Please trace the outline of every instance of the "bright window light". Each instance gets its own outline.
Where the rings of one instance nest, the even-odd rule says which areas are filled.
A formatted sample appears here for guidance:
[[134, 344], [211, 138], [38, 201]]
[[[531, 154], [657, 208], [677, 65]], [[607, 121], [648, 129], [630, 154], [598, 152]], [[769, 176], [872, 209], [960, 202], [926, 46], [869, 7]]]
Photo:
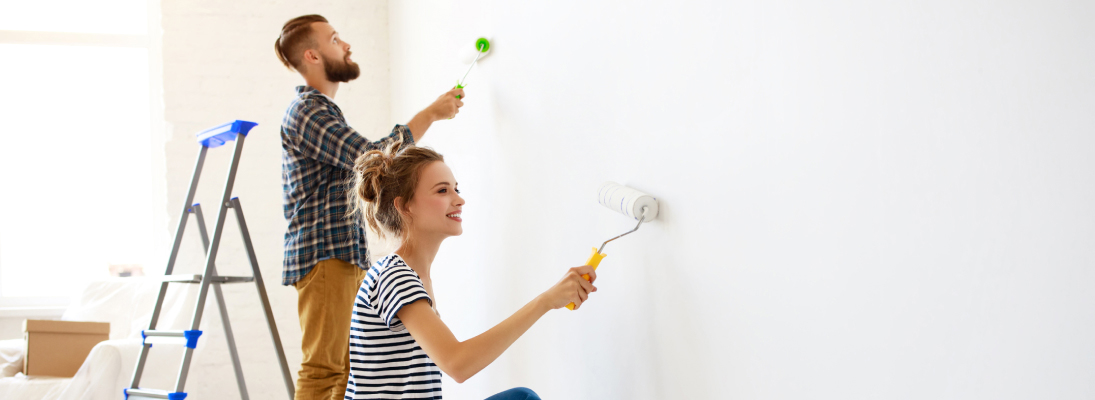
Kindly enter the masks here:
[[17, 30], [117, 34], [146, 34], [148, 25], [147, 0], [60, 0], [8, 1], [0, 1], [0, 30]]
[[20, 62], [0, 62], [0, 87], [5, 88], [0, 100], [0, 186], [0, 297], [68, 297], [92, 279], [107, 277], [110, 264], [149, 264], [153, 247], [151, 150], [148, 49], [142, 48], [85, 47], [75, 46], [0, 44], [0, 54], [17, 55]]

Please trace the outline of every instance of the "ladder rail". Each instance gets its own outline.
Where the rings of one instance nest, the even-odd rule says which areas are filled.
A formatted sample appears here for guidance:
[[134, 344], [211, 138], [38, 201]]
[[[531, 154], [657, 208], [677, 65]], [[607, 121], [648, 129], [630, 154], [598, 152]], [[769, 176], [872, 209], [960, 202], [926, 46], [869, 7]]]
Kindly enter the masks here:
[[249, 233], [240, 201], [237, 196], [230, 199], [238, 223], [250, 264], [252, 268], [254, 280], [263, 305], [268, 325], [277, 354], [283, 376], [290, 399], [295, 399], [295, 388], [281, 339], [277, 329], [273, 313], [262, 277], [257, 258]]
[[[213, 288], [220, 314], [230, 355], [232, 361], [238, 387], [242, 400], [249, 400], [241, 364], [232, 329], [228, 312], [222, 291], [221, 285], [215, 284]], [[200, 234], [204, 250], [208, 253], [209, 249], [209, 239], [201, 210], [200, 205], [194, 205], [194, 211]], [[218, 275], [214, 264], [211, 274], [203, 276], [203, 280], [207, 279], [212, 280]]]
[[[164, 275], [171, 275], [174, 267], [181, 244], [187, 221], [203, 167], [208, 148], [202, 145], [193, 170], [193, 174], [177, 227], [173, 245], [167, 261]], [[137, 389], [146, 363], [151, 344], [144, 343], [138, 357], [138, 362], [132, 377], [130, 387]], [[150, 321], [148, 331], [156, 328], [168, 287], [169, 282], [162, 282]]]
[[[215, 224], [209, 250], [206, 257], [203, 279], [199, 291], [190, 330], [198, 330], [203, 313], [206, 299], [211, 281], [207, 278], [214, 269], [214, 264], [221, 240], [231, 192], [233, 187], [244, 142], [246, 135], [236, 135], [236, 142], [221, 200], [218, 204], [218, 214]], [[184, 392], [185, 384], [193, 354], [193, 349], [187, 347], [181, 365], [181, 369], [177, 379], [175, 392]]]

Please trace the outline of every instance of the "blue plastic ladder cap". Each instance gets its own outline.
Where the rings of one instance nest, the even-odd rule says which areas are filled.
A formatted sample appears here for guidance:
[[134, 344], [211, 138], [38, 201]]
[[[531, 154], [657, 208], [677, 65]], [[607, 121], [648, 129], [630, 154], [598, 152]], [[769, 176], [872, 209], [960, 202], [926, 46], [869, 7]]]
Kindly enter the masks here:
[[233, 122], [233, 130], [237, 131], [240, 134], [246, 136], [253, 127], [257, 126], [257, 123], [248, 121], [241, 120], [237, 120]]
[[[187, 397], [187, 393], [183, 392], [177, 392], [173, 393], [168, 393], [167, 395], [169, 400], [183, 400]], [[123, 391], [126, 400], [128, 400], [128, 388], [124, 388]]]
[[246, 136], [249, 132], [258, 123], [241, 120], [235, 120], [203, 131], [196, 134], [197, 141], [207, 148], [215, 148], [223, 145], [229, 141], [235, 140], [237, 134]]
[[141, 331], [142, 339], [142, 344], [148, 345], [150, 349], [152, 346], [152, 344], [148, 343], [147, 342], [147, 337], [144, 330]]
[[[184, 335], [187, 340], [186, 347], [193, 349], [195, 349], [197, 344], [198, 338], [201, 336], [202, 332], [201, 330], [188, 330], [184, 331]], [[184, 398], [186, 393], [183, 393]]]

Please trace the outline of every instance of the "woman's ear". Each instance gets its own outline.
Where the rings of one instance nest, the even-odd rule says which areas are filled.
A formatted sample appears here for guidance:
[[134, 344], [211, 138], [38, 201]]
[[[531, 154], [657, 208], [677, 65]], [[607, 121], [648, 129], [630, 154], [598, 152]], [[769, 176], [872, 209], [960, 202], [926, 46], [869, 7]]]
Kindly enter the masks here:
[[409, 211], [404, 208], [405, 205], [402, 197], [396, 197], [393, 201], [393, 205], [397, 212], [405, 217], [409, 215]]
[[396, 197], [393, 201], [393, 205], [400, 216], [405, 230], [408, 231], [411, 229], [411, 223], [413, 219], [411, 211], [404, 201], [403, 197]]

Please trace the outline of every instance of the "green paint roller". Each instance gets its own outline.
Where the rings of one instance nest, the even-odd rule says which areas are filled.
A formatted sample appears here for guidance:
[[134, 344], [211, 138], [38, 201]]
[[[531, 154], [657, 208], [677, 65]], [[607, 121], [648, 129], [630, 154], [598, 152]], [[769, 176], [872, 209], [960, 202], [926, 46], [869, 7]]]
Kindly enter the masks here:
[[[457, 82], [456, 88], [461, 89], [465, 87], [467, 76], [481, 58], [486, 56], [490, 50], [491, 46], [489, 39], [484, 37], [480, 37], [475, 42], [475, 57], [464, 76]], [[462, 98], [458, 94], [457, 99]]]

